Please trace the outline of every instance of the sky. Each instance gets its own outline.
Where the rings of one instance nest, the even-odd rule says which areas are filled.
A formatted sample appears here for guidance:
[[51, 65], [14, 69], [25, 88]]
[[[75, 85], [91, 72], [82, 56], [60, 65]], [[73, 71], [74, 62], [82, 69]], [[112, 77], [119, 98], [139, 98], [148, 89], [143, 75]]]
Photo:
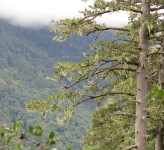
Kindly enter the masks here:
[[[17, 25], [25, 27], [35, 27], [48, 26], [50, 22], [52, 19], [57, 20], [65, 18], [69, 18], [78, 17], [80, 16], [79, 11], [80, 10], [84, 10], [88, 5], [92, 3], [92, 0], [86, 3], [80, 0], [0, 0], [0, 19], [4, 19], [15, 25]], [[127, 13], [123, 12], [121, 12], [116, 14], [110, 15], [105, 15], [97, 20], [98, 23], [105, 23], [109, 26], [115, 26], [119, 27], [124, 25], [127, 24]]]

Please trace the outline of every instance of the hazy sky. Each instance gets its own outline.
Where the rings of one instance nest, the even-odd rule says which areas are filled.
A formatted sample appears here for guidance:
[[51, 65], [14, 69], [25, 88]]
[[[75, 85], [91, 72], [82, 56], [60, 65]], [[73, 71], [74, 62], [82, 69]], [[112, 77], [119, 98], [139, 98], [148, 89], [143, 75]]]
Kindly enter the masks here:
[[[88, 3], [85, 3], [80, 0], [0, 0], [0, 18], [8, 20], [13, 24], [28, 27], [39, 26], [48, 25], [52, 19], [56, 19], [56, 20], [67, 17], [78, 17], [79, 15], [78, 10], [83, 10], [86, 6], [87, 8]], [[112, 26], [114, 25], [121, 26], [127, 23], [127, 14], [122, 12], [121, 13], [108, 16], [107, 15], [103, 17], [104, 18], [98, 20], [98, 22], [105, 22], [109, 25]]]

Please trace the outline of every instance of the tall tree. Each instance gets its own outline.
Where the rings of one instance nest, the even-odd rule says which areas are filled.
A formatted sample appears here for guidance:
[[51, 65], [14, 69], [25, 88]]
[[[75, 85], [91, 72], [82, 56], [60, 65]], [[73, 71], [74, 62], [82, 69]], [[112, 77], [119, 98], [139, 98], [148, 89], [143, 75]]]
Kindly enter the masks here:
[[137, 147], [138, 150], [146, 150], [147, 144], [146, 140], [147, 130], [147, 104], [148, 86], [148, 80], [147, 82], [148, 70], [147, 58], [149, 43], [149, 36], [148, 27], [146, 23], [150, 15], [150, 1], [148, 0], [142, 0], [141, 3], [141, 12], [140, 23], [141, 23], [139, 31], [139, 51], [140, 49], [139, 56], [139, 65], [137, 69], [137, 85], [136, 104], [136, 112], [135, 131], [135, 143]]
[[[155, 69], [159, 63], [149, 65], [147, 60], [154, 54], [158, 55], [159, 51], [156, 48], [154, 52], [150, 47], [150, 43], [156, 41], [156, 35], [159, 31], [163, 34], [163, 19], [161, 19], [161, 14], [159, 10], [164, 9], [163, 0], [140, 0], [142, 1], [118, 0], [107, 1], [103, 0], [94, 0], [93, 5], [81, 12], [84, 16], [80, 18], [66, 19], [58, 21], [53, 21], [54, 26], [51, 30], [60, 34], [54, 39], [61, 41], [69, 37], [73, 34], [86, 35], [93, 33], [99, 34], [101, 31], [114, 30], [117, 36], [113, 41], [104, 40], [97, 40], [99, 43], [90, 45], [94, 52], [84, 54], [84, 60], [78, 63], [66, 62], [59, 62], [56, 66], [56, 70], [52, 80], [66, 78], [69, 80], [67, 85], [64, 86], [60, 93], [50, 96], [47, 101], [32, 101], [26, 107], [31, 110], [41, 109], [43, 112], [56, 110], [65, 115], [61, 122], [69, 118], [74, 112], [76, 106], [91, 99], [96, 99], [97, 103], [105, 100], [107, 102], [110, 98], [111, 105], [109, 104], [108, 108], [115, 107], [110, 109], [109, 113], [120, 114], [127, 116], [130, 114], [134, 116], [135, 124], [135, 144], [126, 149], [147, 150], [147, 115], [148, 109], [147, 104], [148, 88], [148, 84], [151, 79], [151, 75], [148, 70], [153, 66]], [[126, 11], [129, 15], [129, 24], [123, 27], [114, 27], [104, 24], [97, 24], [96, 19], [106, 14], [109, 14], [122, 11]], [[68, 99], [71, 100], [62, 105], [63, 101]], [[125, 109], [119, 107], [125, 105]], [[131, 108], [135, 108], [135, 113], [133, 109], [128, 109]], [[65, 109], [61, 109], [63, 105]], [[70, 89], [74, 86], [73, 90]], [[134, 126], [129, 124], [128, 126]]]

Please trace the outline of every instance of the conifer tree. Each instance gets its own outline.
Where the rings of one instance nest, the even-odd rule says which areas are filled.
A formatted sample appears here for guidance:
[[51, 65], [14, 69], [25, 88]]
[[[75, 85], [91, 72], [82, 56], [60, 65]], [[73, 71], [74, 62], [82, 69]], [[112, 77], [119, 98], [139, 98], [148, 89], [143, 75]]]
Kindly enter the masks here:
[[[26, 106], [30, 110], [40, 110], [44, 113], [48, 111], [57, 111], [59, 114], [59, 119], [62, 113], [64, 118], [58, 120], [61, 123], [69, 118], [75, 111], [76, 106], [91, 99], [95, 99], [99, 103], [105, 100], [105, 105], [100, 107], [95, 118], [100, 119], [104, 119], [101, 123], [106, 123], [106, 118], [109, 119], [109, 130], [113, 130], [114, 126], [110, 125], [110, 122], [119, 127], [118, 128], [115, 139], [119, 139], [118, 141], [126, 145], [124, 142], [128, 135], [127, 128], [128, 128], [132, 131], [135, 127], [135, 132], [129, 133], [135, 135], [135, 142], [126, 149], [147, 150], [148, 128], [148, 119], [149, 113], [153, 112], [148, 107], [148, 95], [150, 90], [148, 87], [149, 84], [153, 86], [157, 83], [153, 77], [157, 78], [157, 72], [159, 72], [159, 60], [155, 59], [155, 63], [150, 62], [154, 57], [158, 58], [163, 52], [161, 48], [152, 48], [151, 45], [157, 44], [157, 38], [163, 39], [163, 29], [164, 21], [160, 12], [161, 9], [164, 9], [163, 0], [143, 0], [139, 1], [123, 0], [114, 0], [110, 1], [102, 0], [94, 0], [93, 5], [81, 12], [82, 16], [81, 18], [65, 19], [58, 21], [53, 21], [54, 25], [51, 30], [60, 34], [53, 39], [60, 41], [65, 40], [73, 34], [84, 35], [88, 35], [93, 33], [98, 34], [105, 31], [114, 30], [116, 34], [116, 38], [111, 41], [105, 40], [107, 39], [97, 40], [97, 44], [91, 44], [92, 53], [84, 53], [84, 59], [80, 62], [58, 62], [56, 65], [56, 70], [52, 79], [53, 80], [57, 80], [65, 78], [68, 79], [68, 85], [63, 86], [63, 88], [60, 92], [50, 96], [47, 101], [37, 100], [39, 101], [32, 101]], [[129, 20], [128, 25], [121, 27], [114, 27], [104, 24], [97, 24], [95, 19], [109, 13], [125, 11], [129, 14]], [[113, 149], [114, 145], [107, 145], [106, 147], [102, 147], [101, 140], [99, 145], [95, 145], [97, 149]], [[119, 129], [124, 131], [122, 137]], [[95, 132], [99, 137], [102, 133]], [[160, 105], [163, 98], [160, 98]], [[98, 128], [101, 124], [96, 124]], [[118, 123], [118, 120], [124, 123]], [[108, 141], [105, 138], [103, 142]], [[105, 125], [101, 127], [105, 129]], [[125, 126], [124, 130], [121, 126]], [[157, 113], [158, 115], [162, 108]], [[121, 149], [125, 147], [122, 145]], [[129, 119], [130, 116], [133, 119]], [[152, 122], [151, 125], [155, 125]], [[109, 118], [107, 117], [109, 113]]]

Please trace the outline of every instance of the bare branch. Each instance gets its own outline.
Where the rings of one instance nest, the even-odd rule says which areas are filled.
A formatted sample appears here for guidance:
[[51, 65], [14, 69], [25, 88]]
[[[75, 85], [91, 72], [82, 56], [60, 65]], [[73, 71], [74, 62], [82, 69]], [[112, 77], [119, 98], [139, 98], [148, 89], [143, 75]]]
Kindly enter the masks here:
[[129, 32], [131, 30], [124, 28], [112, 27], [100, 28], [94, 27], [96, 28], [90, 31], [89, 30], [87, 34], [86, 32], [86, 35], [90, 35], [88, 34], [94, 33], [98, 31], [102, 31], [111, 30], [124, 31]]
[[88, 96], [88, 98], [84, 99], [83, 99], [79, 101], [75, 104], [74, 103], [73, 107], [77, 107], [76, 106], [85, 102], [89, 100], [101, 97], [104, 97], [110, 95], [125, 95], [134, 97], [136, 95], [132, 93], [118, 92], [107, 92], [99, 95], [92, 96]]
[[137, 145], [133, 145], [129, 147], [124, 150], [129, 150], [137, 148]]
[[132, 93], [115, 92], [107, 92], [107, 93], [95, 96], [88, 96], [88, 98], [84, 99], [81, 100], [74, 104], [73, 107], [75, 107], [83, 103], [92, 99], [93, 99], [106, 96], [109, 95], [125, 95], [134, 97], [136, 95]]
[[[89, 15], [86, 15], [82, 20], [81, 18], [81, 22], [82, 22], [87, 19], [92, 18], [96, 19], [95, 18], [97, 17], [107, 13], [111, 13], [122, 10], [122, 11], [126, 10], [124, 11], [128, 11], [127, 9], [123, 9], [119, 8], [117, 9], [110, 11], [112, 10], [106, 10], [99, 12]], [[136, 9], [130, 8], [129, 11], [131, 11], [138, 13], [142, 13], [142, 11]]]

